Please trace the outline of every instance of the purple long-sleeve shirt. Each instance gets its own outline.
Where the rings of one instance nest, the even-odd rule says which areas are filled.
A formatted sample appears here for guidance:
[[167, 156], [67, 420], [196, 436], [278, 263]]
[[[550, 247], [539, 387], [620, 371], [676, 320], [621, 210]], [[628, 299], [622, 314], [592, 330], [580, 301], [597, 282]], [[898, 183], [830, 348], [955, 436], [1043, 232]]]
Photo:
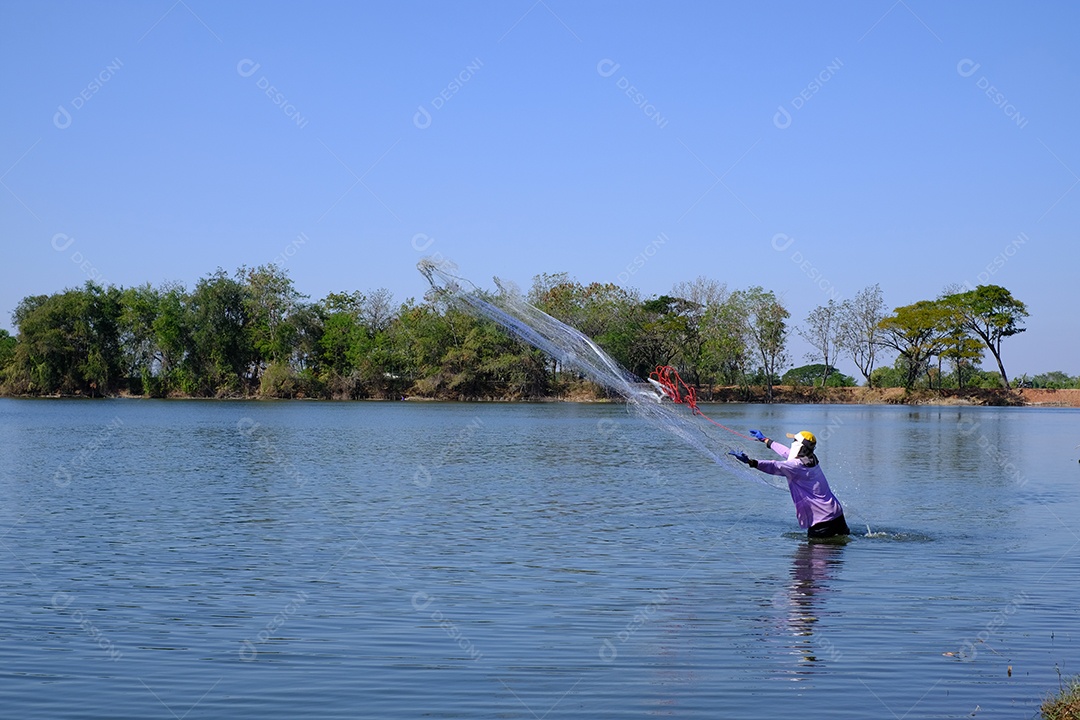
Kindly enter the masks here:
[[795, 506], [797, 518], [801, 527], [805, 529], [813, 525], [836, 518], [843, 514], [842, 506], [832, 492], [819, 463], [809, 467], [803, 463], [801, 458], [790, 461], [786, 459], [790, 449], [774, 441], [769, 444], [776, 453], [784, 457], [783, 461], [758, 460], [757, 469], [769, 474], [786, 477]]

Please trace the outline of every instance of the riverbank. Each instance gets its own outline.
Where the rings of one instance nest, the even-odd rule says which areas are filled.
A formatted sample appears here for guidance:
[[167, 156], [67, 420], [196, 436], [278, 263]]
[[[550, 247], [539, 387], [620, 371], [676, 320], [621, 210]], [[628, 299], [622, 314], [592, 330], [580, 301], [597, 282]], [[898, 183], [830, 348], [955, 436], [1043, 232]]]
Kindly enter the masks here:
[[[795, 386], [773, 386], [772, 404], [817, 404], [990, 406], [1080, 407], [1080, 389], [921, 389], [848, 387], [814, 388]], [[477, 402], [552, 402], [605, 403], [614, 401], [589, 384], [565, 389], [561, 394], [535, 398], [526, 398], [515, 396], [491, 396], [481, 397], [402, 395], [394, 397], [371, 397], [358, 400], [382, 401], [441, 402], [454, 401]], [[699, 391], [699, 402], [762, 404], [769, 402], [766, 387], [725, 386]], [[167, 399], [251, 400], [322, 400], [301, 395], [293, 397], [277, 397], [233, 395], [214, 398], [174, 394]], [[37, 398], [86, 397], [82, 395], [7, 395], [1, 397], [33, 397]], [[146, 396], [122, 393], [108, 397], [140, 399]]]
[[[850, 404], [875, 405], [1010, 406], [1080, 407], [1080, 389], [924, 389], [845, 387], [817, 388], [794, 386], [773, 386], [771, 403], [778, 404]], [[725, 386], [699, 391], [699, 402], [762, 404], [769, 403], [766, 387]], [[610, 402], [585, 388], [556, 397], [546, 398], [540, 401], [565, 402]], [[410, 398], [421, 401], [428, 398]]]
[[[1080, 389], [952, 389], [920, 389], [908, 391], [902, 388], [876, 388], [854, 387], [818, 388], [783, 386], [774, 386], [773, 391], [773, 403], [878, 404], [924, 405], [1033, 406], [1064, 407], [1080, 407]], [[712, 394], [712, 401], [766, 403], [766, 390], [761, 387], [744, 388], [727, 387], [715, 389]]]

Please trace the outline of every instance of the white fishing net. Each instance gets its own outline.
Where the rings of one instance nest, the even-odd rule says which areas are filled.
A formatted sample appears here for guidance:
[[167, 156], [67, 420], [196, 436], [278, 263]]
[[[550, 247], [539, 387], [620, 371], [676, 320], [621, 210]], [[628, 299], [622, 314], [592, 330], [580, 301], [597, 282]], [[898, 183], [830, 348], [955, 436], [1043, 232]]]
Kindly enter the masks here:
[[734, 475], [777, 488], [787, 487], [782, 479], [752, 470], [727, 454], [734, 441], [732, 436], [721, 436], [714, 427], [738, 434], [697, 414], [689, 407], [672, 402], [656, 384], [637, 377], [621, 366], [586, 335], [526, 302], [517, 289], [496, 279], [498, 294], [486, 293], [456, 273], [457, 267], [445, 259], [424, 258], [416, 265], [438, 293], [467, 312], [492, 321], [516, 338], [537, 348], [555, 360], [565, 369], [569, 369], [616, 394], [625, 401], [627, 411], [656, 427], [672, 434]]

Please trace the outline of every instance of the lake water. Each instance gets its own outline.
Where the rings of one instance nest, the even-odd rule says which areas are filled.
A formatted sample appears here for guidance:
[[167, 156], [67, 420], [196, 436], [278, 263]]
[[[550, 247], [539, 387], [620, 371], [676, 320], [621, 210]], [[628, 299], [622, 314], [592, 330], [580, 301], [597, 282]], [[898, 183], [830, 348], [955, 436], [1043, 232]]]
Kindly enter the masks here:
[[[719, 423], [775, 435], [807, 428], [820, 436], [819, 457], [857, 535], [844, 545], [808, 544], [799, 531], [789, 496], [710, 462], [614, 405], [15, 400], [0, 400], [0, 715], [21, 718], [624, 718], [629, 717], [1030, 718], [1062, 674], [1080, 673], [1080, 413], [1069, 409], [858, 406], [702, 406]], [[760, 458], [772, 452], [732, 436], [730, 441]]]

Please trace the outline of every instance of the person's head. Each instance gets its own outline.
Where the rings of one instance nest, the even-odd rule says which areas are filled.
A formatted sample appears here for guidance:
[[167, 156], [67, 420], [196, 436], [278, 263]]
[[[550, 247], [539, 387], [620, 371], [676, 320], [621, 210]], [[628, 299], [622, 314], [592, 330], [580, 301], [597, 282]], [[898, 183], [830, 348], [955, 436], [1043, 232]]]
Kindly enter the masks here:
[[808, 431], [803, 430], [795, 434], [787, 433], [787, 437], [793, 440], [789, 450], [788, 460], [793, 460], [800, 457], [806, 457], [813, 458], [816, 447], [816, 437]]

